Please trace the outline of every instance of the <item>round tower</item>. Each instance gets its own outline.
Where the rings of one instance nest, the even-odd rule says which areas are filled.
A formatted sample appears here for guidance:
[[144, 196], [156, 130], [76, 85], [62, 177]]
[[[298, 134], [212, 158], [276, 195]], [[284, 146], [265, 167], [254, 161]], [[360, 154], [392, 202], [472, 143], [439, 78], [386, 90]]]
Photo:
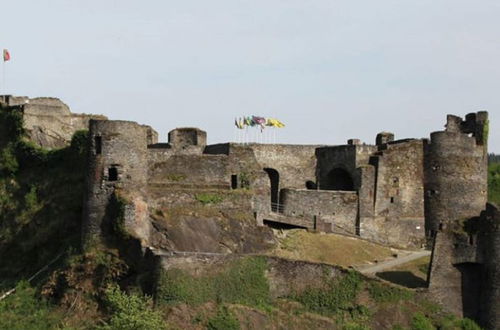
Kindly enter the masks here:
[[[454, 116], [448, 116], [447, 130], [432, 133], [430, 143], [427, 147], [425, 166], [425, 192], [427, 232], [434, 232], [457, 221], [479, 216], [484, 209], [487, 201], [487, 152], [486, 139], [476, 131], [483, 132], [487, 117], [487, 113], [481, 112], [473, 118], [470, 113], [467, 117], [467, 121], [461, 121], [461, 118]], [[474, 125], [469, 121], [474, 121]]]
[[460, 317], [478, 318], [478, 306], [481, 293], [480, 284], [481, 266], [477, 258], [477, 238], [470, 230], [472, 224], [477, 222], [487, 202], [487, 112], [480, 112], [476, 114], [468, 114], [465, 121], [455, 116], [448, 116], [446, 130], [432, 133], [430, 141], [426, 148], [425, 161], [425, 181], [424, 179], [426, 230], [429, 240], [433, 242], [430, 270], [428, 277], [429, 289], [433, 297], [448, 311]]
[[83, 242], [86, 244], [100, 238], [102, 231], [102, 225], [110, 197], [116, 188], [132, 188], [139, 191], [147, 182], [147, 156], [148, 128], [133, 122], [125, 121], [91, 120], [89, 124], [89, 139], [90, 149], [88, 159], [87, 186], [83, 224]]

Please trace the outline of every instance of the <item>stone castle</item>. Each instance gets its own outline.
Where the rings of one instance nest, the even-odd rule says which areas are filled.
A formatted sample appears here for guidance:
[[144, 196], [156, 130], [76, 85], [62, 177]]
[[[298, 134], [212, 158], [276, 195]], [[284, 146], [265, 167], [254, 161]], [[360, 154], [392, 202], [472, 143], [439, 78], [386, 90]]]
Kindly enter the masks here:
[[259, 253], [273, 245], [275, 241], [271, 228], [305, 228], [322, 232], [332, 232], [355, 236], [396, 247], [433, 249], [428, 278], [428, 293], [445, 308], [457, 315], [476, 319], [483, 326], [490, 329], [500, 328], [500, 212], [496, 205], [487, 204], [487, 150], [488, 116], [486, 112], [470, 113], [464, 118], [448, 115], [445, 131], [433, 132], [429, 139], [413, 139], [395, 140], [393, 133], [383, 132], [378, 134], [373, 145], [352, 138], [344, 145], [237, 144], [231, 143], [207, 145], [207, 133], [197, 128], [176, 128], [169, 133], [167, 143], [158, 142], [158, 135], [151, 127], [127, 121], [108, 120], [102, 116], [72, 114], [67, 106], [56, 99], [30, 99], [22, 97], [2, 96], [0, 100], [4, 107], [18, 107], [24, 114], [24, 125], [31, 139], [42, 147], [53, 148], [66, 145], [76, 130], [88, 129], [90, 148], [87, 170], [87, 189], [84, 208], [84, 241], [89, 244], [102, 240], [110, 226], [112, 207], [118, 197], [125, 201], [123, 226], [135, 238], [142, 249], [159, 256], [175, 253]]

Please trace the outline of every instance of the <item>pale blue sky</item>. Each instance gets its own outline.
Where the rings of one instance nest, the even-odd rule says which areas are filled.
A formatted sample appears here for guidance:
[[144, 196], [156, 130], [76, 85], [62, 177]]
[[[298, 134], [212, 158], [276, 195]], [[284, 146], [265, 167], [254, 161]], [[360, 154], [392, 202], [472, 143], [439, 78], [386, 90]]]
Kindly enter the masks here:
[[490, 150], [500, 152], [500, 0], [422, 0], [416, 1], [328, 0], [213, 0], [183, 1], [77, 0], [16, 0], [3, 2], [0, 24], [0, 48], [9, 48], [13, 59], [6, 66], [7, 92], [18, 95], [60, 97], [75, 112], [102, 113], [113, 119], [132, 120], [151, 125], [159, 132], [163, 141], [170, 129], [182, 126], [197, 126], [207, 131], [210, 143], [234, 140], [233, 117], [252, 114], [277, 117], [288, 125], [280, 132], [278, 140], [284, 143], [306, 143], [339, 144], [356, 137], [372, 144], [377, 131], [394, 131], [396, 138], [428, 137], [429, 132], [442, 129], [447, 113], [462, 115], [472, 111], [489, 110], [491, 120]]

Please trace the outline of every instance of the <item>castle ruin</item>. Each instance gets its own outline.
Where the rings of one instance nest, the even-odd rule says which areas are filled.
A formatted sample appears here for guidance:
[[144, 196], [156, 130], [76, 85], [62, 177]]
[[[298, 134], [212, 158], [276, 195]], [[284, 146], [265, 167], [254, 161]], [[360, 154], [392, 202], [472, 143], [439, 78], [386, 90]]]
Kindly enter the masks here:
[[108, 120], [104, 117], [89, 115], [73, 115], [63, 103], [54, 99], [30, 99], [3, 96], [0, 100], [6, 107], [18, 107], [24, 114], [24, 123], [31, 139], [41, 146], [52, 148], [63, 146], [77, 129], [88, 128], [90, 149], [87, 170], [87, 192], [85, 197], [83, 233], [85, 244], [90, 245], [106, 237], [113, 205], [118, 197], [124, 200], [124, 229], [139, 242], [142, 250], [159, 255], [169, 252], [230, 253], [260, 253], [275, 244], [271, 227], [295, 227], [350, 235], [397, 247], [432, 249], [432, 260], [428, 276], [429, 294], [445, 308], [457, 315], [474, 318], [488, 329], [500, 328], [500, 211], [495, 205], [487, 204], [487, 142], [488, 116], [486, 112], [470, 113], [464, 118], [448, 115], [445, 131], [431, 133], [430, 139], [412, 139], [396, 140], [391, 132], [380, 132], [372, 145], [351, 138], [345, 145], [307, 145], [226, 143], [207, 145], [207, 133], [197, 128], [177, 128], [170, 132], [166, 143], [158, 142], [158, 135], [151, 127], [127, 121]]

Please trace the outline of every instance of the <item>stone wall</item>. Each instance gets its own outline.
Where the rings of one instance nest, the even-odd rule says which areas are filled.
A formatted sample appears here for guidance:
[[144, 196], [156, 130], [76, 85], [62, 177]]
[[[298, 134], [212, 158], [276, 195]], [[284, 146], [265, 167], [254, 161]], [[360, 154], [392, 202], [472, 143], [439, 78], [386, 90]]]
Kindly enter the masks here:
[[[340, 267], [322, 264], [300, 261], [289, 260], [280, 258], [260, 256], [265, 259], [267, 264], [265, 275], [269, 284], [269, 292], [272, 299], [287, 297], [293, 294], [299, 294], [304, 292], [313, 288], [322, 289], [327, 289], [331, 280], [340, 279], [348, 274], [347, 270]], [[209, 275], [219, 272], [223, 270], [234, 261], [244, 257], [245, 256], [225, 255], [204, 255], [200, 254], [186, 255], [179, 254], [175, 255], [158, 255], [159, 263], [164, 270], [179, 269], [185, 271], [188, 275], [197, 277]]]
[[497, 234], [491, 227], [484, 230], [488, 219], [483, 211], [487, 201], [487, 154], [486, 137], [483, 133], [487, 122], [487, 113], [480, 112], [475, 114], [467, 114], [465, 121], [458, 117], [449, 115], [447, 119], [446, 131], [432, 133], [430, 142], [426, 149], [425, 188], [425, 209], [430, 238], [434, 238], [434, 242], [429, 277], [429, 290], [433, 297], [447, 310], [454, 314], [479, 320], [485, 325], [490, 321], [484, 322], [485, 317], [497, 323], [492, 329], [499, 327], [497, 304], [491, 305], [491, 299], [498, 299], [498, 271], [497, 264], [489, 262], [490, 256], [496, 256], [498, 245]]
[[363, 229], [364, 237], [371, 238], [383, 243], [404, 247], [422, 247], [425, 243], [424, 184], [424, 141], [408, 139], [390, 142], [379, 146], [379, 151], [369, 160], [375, 167], [376, 174], [375, 178], [374, 213], [374, 219], [363, 221]]
[[316, 174], [318, 184], [320, 189], [330, 189], [331, 183], [336, 179], [331, 177], [332, 173], [332, 170], [340, 168], [348, 172], [354, 183], [353, 190], [359, 187], [360, 183], [360, 179], [356, 169], [360, 166], [368, 164], [370, 156], [377, 150], [377, 146], [356, 144], [358, 145], [347, 145], [327, 147], [321, 147], [316, 150], [316, 155], [318, 164]]
[[[376, 185], [376, 189], [375, 212], [377, 216], [383, 216], [389, 219], [416, 218], [424, 219], [424, 193], [423, 189], [424, 177], [424, 148], [422, 140], [411, 140], [407, 141], [398, 141], [387, 144], [385, 148], [377, 158], [376, 165], [377, 174]], [[422, 221], [422, 228], [424, 224]]]
[[288, 145], [258, 144], [250, 144], [249, 146], [253, 151], [256, 159], [262, 169], [267, 168], [275, 169], [279, 174], [279, 183], [280, 189], [285, 188], [295, 188], [297, 189], [306, 188], [306, 181], [315, 181], [315, 174], [316, 162], [315, 151], [318, 146], [310, 145]]
[[[157, 185], [161, 185], [165, 187], [181, 187], [201, 189], [208, 188], [231, 189], [231, 175], [228, 169], [228, 157], [224, 155], [172, 155], [163, 161], [158, 161], [156, 157], [155, 162], [150, 162], [148, 166], [148, 184]], [[153, 151], [156, 155], [158, 152]]]
[[484, 269], [482, 275], [481, 282], [483, 283], [482, 290], [482, 295], [480, 301], [480, 312], [479, 319], [481, 324], [488, 329], [499, 329], [500, 327], [500, 233], [500, 208], [495, 205], [488, 204], [487, 208], [482, 215], [482, 225], [478, 237], [478, 247]]
[[352, 234], [357, 234], [356, 226], [358, 214], [358, 197], [356, 192], [333, 191], [319, 190], [293, 189], [283, 189], [281, 192], [281, 200], [284, 216], [303, 217], [316, 217], [317, 223], [321, 223], [322, 228], [317, 229], [328, 232], [344, 232]]
[[18, 105], [22, 106], [23, 116], [23, 125], [30, 140], [42, 147], [49, 149], [65, 147], [69, 144], [74, 133], [79, 130], [87, 130], [90, 119], [108, 119], [104, 116], [98, 115], [76, 114], [71, 112], [68, 106], [57, 98], [38, 98], [18, 97], [0, 96], [0, 102], [4, 102], [11, 106]]

